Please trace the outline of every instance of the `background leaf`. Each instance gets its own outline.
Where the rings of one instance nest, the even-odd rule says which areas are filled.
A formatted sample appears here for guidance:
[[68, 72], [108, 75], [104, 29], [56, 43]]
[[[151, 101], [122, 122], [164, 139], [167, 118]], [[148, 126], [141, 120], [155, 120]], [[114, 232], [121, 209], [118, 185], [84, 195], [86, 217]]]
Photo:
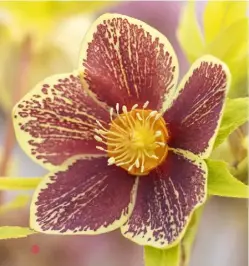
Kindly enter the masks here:
[[146, 246], [144, 248], [144, 258], [145, 266], [179, 266], [180, 260], [180, 246], [179, 244], [169, 249], [157, 249], [152, 247]]
[[41, 180], [43, 178], [16, 178], [12, 177], [8, 178], [9, 177], [1, 178], [0, 176], [0, 190], [30, 190], [35, 189]]
[[190, 224], [189, 224], [183, 239], [181, 242], [181, 262], [180, 266], [188, 266], [189, 264], [191, 254], [193, 246], [197, 232], [199, 226], [200, 220], [204, 207], [202, 206], [195, 210], [195, 211], [191, 219]]
[[227, 99], [224, 110], [224, 112], [219, 130], [215, 141], [214, 148], [221, 144], [232, 132], [247, 121], [249, 120], [248, 114], [249, 106], [249, 98], [245, 97], [247, 98]]
[[0, 215], [8, 211], [10, 211], [16, 209], [21, 208], [26, 206], [30, 199], [30, 195], [19, 195], [17, 196], [9, 202], [6, 203], [2, 205], [0, 205]]
[[212, 41], [219, 33], [239, 19], [246, 17], [247, 4], [246, 1], [207, 1], [207, 3], [205, 7], [203, 23], [204, 29], [205, 38], [207, 42], [208, 43]]
[[110, 5], [111, 1], [36, 1], [32, 2], [18, 1], [13, 2], [11, 1], [0, 1], [0, 9], [4, 9], [8, 11], [11, 15], [14, 21], [14, 25], [19, 25], [19, 33], [28, 32], [39, 33], [39, 36], [43, 35], [53, 27], [59, 20], [63, 18], [68, 17], [74, 14], [84, 14], [100, 10], [104, 6]]
[[249, 196], [248, 186], [243, 183], [234, 177], [229, 171], [228, 165], [224, 161], [206, 160], [207, 165], [208, 169], [208, 193], [209, 195], [213, 195], [227, 197], [244, 198], [248, 198]]
[[10, 226], [3, 226], [1, 227], [0, 228], [0, 240], [6, 239], [21, 238], [26, 237], [30, 235], [37, 233], [35, 232], [30, 229], [26, 227]]
[[195, 12], [195, 1], [187, 1], [186, 3], [185, 1], [185, 6], [183, 9], [180, 20], [177, 32], [177, 36], [182, 48], [184, 51], [189, 61], [192, 62], [201, 55], [204, 47], [203, 41], [201, 33]]

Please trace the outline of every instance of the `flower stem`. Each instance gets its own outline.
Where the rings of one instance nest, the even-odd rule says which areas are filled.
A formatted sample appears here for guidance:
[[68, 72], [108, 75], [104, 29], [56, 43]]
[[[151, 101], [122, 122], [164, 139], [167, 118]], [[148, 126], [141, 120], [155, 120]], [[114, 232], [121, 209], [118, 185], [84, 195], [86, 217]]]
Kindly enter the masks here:
[[6, 177], [1, 179], [1, 176], [0, 178], [0, 191], [3, 190], [32, 190], [36, 188], [41, 181], [43, 179], [39, 177], [28, 178], [22, 177]]
[[[28, 84], [28, 76], [30, 67], [31, 59], [31, 39], [29, 35], [24, 38], [24, 39], [21, 45], [19, 61], [17, 77], [16, 78], [16, 84], [14, 90], [13, 88], [12, 101], [13, 105], [19, 100], [24, 93], [27, 88]], [[15, 138], [12, 121], [11, 113], [9, 113], [6, 126], [5, 137], [3, 147], [2, 159], [0, 163], [0, 176], [5, 176], [7, 173], [7, 169], [13, 148], [15, 144]], [[1, 197], [0, 200], [1, 203]]]

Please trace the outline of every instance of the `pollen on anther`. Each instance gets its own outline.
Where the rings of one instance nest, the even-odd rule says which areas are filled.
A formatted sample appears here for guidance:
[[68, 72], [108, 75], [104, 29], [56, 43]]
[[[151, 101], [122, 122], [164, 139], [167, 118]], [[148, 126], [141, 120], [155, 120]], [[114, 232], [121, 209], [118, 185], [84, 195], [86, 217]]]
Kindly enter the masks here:
[[147, 108], [147, 107], [149, 103], [149, 101], [146, 101], [143, 106], [143, 109]]
[[110, 157], [108, 160], [108, 165], [111, 165], [115, 163], [115, 158], [114, 157]]
[[163, 133], [159, 130], [160, 131], [156, 131], [155, 136], [156, 137], [160, 137], [162, 134]]
[[103, 151], [107, 151], [102, 147], [100, 146], [96, 146], [96, 149]]
[[156, 144], [158, 144], [160, 146], [164, 147], [165, 145], [165, 143], [161, 142], [156, 142]]
[[102, 138], [96, 135], [94, 135], [95, 140], [99, 142], [102, 142], [104, 140]]
[[157, 111], [153, 111], [147, 116], [146, 121], [153, 117], [157, 114]]
[[137, 118], [141, 121], [143, 120], [140, 114], [141, 113], [136, 113]]
[[119, 114], [119, 102], [118, 104], [117, 102], [116, 107], [117, 114]]
[[112, 108], [110, 108], [110, 119], [113, 120], [113, 115], [114, 109]]
[[137, 108], [138, 106], [138, 104], [136, 104], [132, 106], [131, 110], [133, 110]]
[[162, 115], [163, 114], [159, 113], [155, 116], [155, 120], [158, 120]]
[[123, 113], [127, 113], [127, 108], [128, 107], [124, 106], [122, 108]]

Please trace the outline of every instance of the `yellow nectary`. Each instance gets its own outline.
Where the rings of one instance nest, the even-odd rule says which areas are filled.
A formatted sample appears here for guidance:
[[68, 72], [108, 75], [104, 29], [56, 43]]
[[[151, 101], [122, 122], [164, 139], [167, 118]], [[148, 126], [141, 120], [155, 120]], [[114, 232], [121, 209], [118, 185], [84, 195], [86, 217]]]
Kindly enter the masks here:
[[[165, 122], [160, 113], [151, 110], [143, 109], [136, 109], [136, 105], [128, 112], [126, 107], [124, 105], [122, 109], [123, 114], [119, 114], [119, 107], [117, 107], [117, 116], [113, 120], [113, 110], [111, 110], [111, 122], [109, 130], [95, 130], [102, 137], [95, 136], [96, 140], [107, 145], [107, 152], [109, 157], [108, 162], [109, 165], [114, 164], [123, 168], [133, 175], [146, 175], [153, 169], [160, 165], [167, 155], [168, 149], [167, 145], [168, 133]], [[98, 149], [105, 150], [101, 147], [97, 146]]]

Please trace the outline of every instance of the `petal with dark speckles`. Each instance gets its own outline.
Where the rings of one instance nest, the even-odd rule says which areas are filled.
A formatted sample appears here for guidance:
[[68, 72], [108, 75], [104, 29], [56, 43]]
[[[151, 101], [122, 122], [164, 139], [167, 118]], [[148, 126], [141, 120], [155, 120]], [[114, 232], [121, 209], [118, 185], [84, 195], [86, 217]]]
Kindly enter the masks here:
[[103, 153], [96, 149], [97, 142], [94, 138], [94, 129], [98, 127], [96, 123], [96, 119], [100, 120], [106, 127], [109, 120], [109, 116], [108, 112], [97, 104], [83, 89], [77, 74], [63, 74], [49, 77], [40, 83], [15, 106], [13, 120], [17, 138], [21, 146], [30, 157], [43, 166], [48, 169], [53, 169], [53, 167], [61, 164], [67, 159], [75, 155], [82, 154], [96, 154]]
[[165, 36], [143, 22], [127, 16], [116, 14], [105, 14], [96, 20], [86, 35], [83, 42], [79, 65], [79, 68], [82, 72], [84, 87], [88, 88], [101, 102], [113, 107], [118, 103], [130, 107], [136, 104], [142, 104], [150, 100], [149, 109], [161, 109], [165, 99], [170, 102], [172, 94], [175, 92], [175, 88], [178, 77], [178, 64], [175, 52]]
[[224, 103], [230, 83], [230, 73], [226, 65], [219, 60], [211, 56], [204, 56], [193, 64], [190, 70], [185, 77], [178, 88], [178, 95], [171, 108], [166, 111], [164, 118], [168, 126], [168, 129], [170, 133], [170, 139], [168, 144], [170, 147], [188, 150], [206, 159], [210, 155], [218, 130], [223, 111]]
[[194, 210], [203, 203], [206, 197], [206, 188], [207, 168], [205, 162], [189, 152], [171, 150], [166, 158], [165, 163], [145, 177], [141, 177], [139, 182], [136, 203], [132, 215], [124, 226], [120, 227], [124, 236], [141, 245], [149, 245], [158, 248], [165, 248], [180, 241], [184, 233], [188, 223]]
[[39, 232], [50, 234], [84, 234], [89, 235], [98, 234], [114, 230], [124, 224], [130, 216], [134, 206], [138, 179], [120, 168], [115, 166], [108, 166], [106, 157], [98, 157], [81, 158], [81, 157], [69, 159], [62, 167], [46, 176], [38, 187], [34, 194], [31, 205], [31, 228]]

